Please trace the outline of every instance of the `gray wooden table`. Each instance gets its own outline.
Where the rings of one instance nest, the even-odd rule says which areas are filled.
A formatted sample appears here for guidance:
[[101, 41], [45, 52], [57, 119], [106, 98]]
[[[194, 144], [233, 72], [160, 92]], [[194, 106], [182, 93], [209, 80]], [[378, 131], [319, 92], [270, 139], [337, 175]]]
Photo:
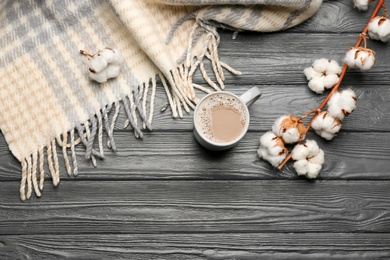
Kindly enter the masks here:
[[[353, 9], [350, 1], [327, 1], [311, 20], [291, 30], [273, 34], [241, 33], [232, 41], [230, 32], [221, 32], [220, 56], [223, 61], [243, 72], [242, 76], [227, 75], [227, 89], [238, 94], [253, 86], [258, 86], [263, 93], [262, 98], [250, 108], [252, 119], [249, 132], [240, 144], [228, 151], [220, 153], [207, 152], [197, 144], [192, 133], [192, 113], [181, 119], [173, 120], [168, 112], [158, 112], [166, 100], [160, 86], [157, 95], [154, 131], [145, 133], [144, 141], [135, 139], [130, 129], [123, 130], [124, 117], [120, 118], [115, 135], [119, 152], [106, 151], [106, 158], [95, 168], [83, 158], [84, 148], [77, 148], [80, 175], [75, 178], [67, 177], [63, 170], [60, 186], [54, 189], [48, 175], [42, 199], [34, 197], [25, 202], [19, 201], [20, 165], [7, 148], [4, 137], [0, 134], [0, 259], [260, 259], [390, 259], [390, 125], [390, 51], [389, 44], [369, 41], [369, 46], [377, 52], [377, 63], [374, 69], [366, 73], [349, 70], [341, 88], [353, 87], [358, 96], [358, 107], [345, 121], [339, 136], [329, 143], [310, 132], [308, 137], [316, 140], [325, 152], [326, 160], [319, 179], [312, 182], [296, 175], [291, 162], [280, 172], [258, 158], [259, 137], [266, 131], [270, 130], [274, 120], [282, 114], [302, 115], [318, 106], [325, 97], [310, 91], [302, 71], [316, 59], [324, 57], [341, 61], [344, 52], [356, 42], [370, 15]], [[194, 81], [202, 83], [201, 75], [197, 74]]]

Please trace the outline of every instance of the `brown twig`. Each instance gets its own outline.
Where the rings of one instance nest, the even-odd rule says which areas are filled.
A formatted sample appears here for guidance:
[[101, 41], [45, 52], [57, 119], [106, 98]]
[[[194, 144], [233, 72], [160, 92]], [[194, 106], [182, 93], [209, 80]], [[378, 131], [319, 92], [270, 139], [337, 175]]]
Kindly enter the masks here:
[[[336, 84], [328, 95], [319, 106], [317, 110], [312, 110], [314, 111], [318, 111], [311, 119], [306, 128], [306, 135], [309, 130], [310, 130], [312, 122], [316, 117], [322, 110], [328, 102], [332, 95], [336, 92], [337, 92], [346, 73], [348, 69], [348, 65], [344, 64], [341, 74], [340, 74], [338, 83]], [[370, 22], [373, 18], [377, 16], [381, 8], [383, 8], [386, 15], [387, 11], [386, 8], [384, 4], [384, 0], [379, 0], [377, 5], [364, 29], [363, 29], [357, 42], [354, 47], [359, 47], [364, 40], [364, 47], [366, 47], [366, 35], [368, 31], [368, 27]], [[286, 163], [292, 158], [291, 152], [278, 167], [280, 171]]]
[[93, 55], [88, 52], [84, 50], [80, 50], [80, 52], [79, 50], [80, 54], [91, 57], [92, 58], [95, 56]]

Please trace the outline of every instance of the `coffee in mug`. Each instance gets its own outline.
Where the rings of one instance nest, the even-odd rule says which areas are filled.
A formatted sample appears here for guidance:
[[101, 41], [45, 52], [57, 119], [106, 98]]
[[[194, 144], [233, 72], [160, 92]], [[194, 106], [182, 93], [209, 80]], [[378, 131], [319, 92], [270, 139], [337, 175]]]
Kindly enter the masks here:
[[199, 107], [195, 116], [196, 123], [202, 135], [209, 140], [218, 143], [225, 143], [230, 142], [238, 138], [242, 134], [245, 129], [247, 118], [247, 111], [245, 105], [238, 98], [226, 93], [218, 93], [210, 96], [199, 104]]
[[208, 149], [216, 151], [225, 150], [230, 148], [240, 141], [248, 130], [250, 118], [248, 107], [254, 103], [261, 95], [260, 91], [256, 86], [239, 97], [232, 93], [224, 91], [215, 92], [207, 95], [199, 102], [195, 109], [194, 116], [194, 134], [197, 141], [203, 146]]

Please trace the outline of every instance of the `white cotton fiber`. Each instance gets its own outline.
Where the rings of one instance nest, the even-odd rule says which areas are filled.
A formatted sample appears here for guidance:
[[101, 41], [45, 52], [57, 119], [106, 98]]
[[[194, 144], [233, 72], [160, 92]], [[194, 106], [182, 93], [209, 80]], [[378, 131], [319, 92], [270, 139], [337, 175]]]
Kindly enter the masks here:
[[298, 141], [303, 139], [305, 135], [305, 129], [302, 122], [299, 121], [299, 119], [293, 116], [289, 115], [284, 115], [280, 117], [273, 123], [272, 130], [275, 135], [280, 137], [283, 139], [284, 143], [293, 143], [298, 142]]
[[337, 133], [338, 133], [341, 128], [341, 122], [339, 119], [332, 116], [326, 111], [323, 111], [316, 116], [312, 122], [312, 123], [311, 127], [314, 129], [317, 134], [326, 139], [329, 140], [333, 139]]
[[309, 140], [304, 144], [300, 144], [296, 145], [292, 151], [292, 157], [295, 161], [293, 165], [298, 175], [304, 175], [308, 178], [312, 179], [317, 177], [321, 169], [325, 159], [323, 149], [322, 151], [314, 140]]
[[257, 152], [260, 158], [261, 158], [267, 161], [272, 165], [275, 167], [279, 166], [284, 159], [286, 158], [287, 154], [287, 150], [284, 146], [282, 139], [274, 134], [273, 132], [269, 131], [260, 137], [260, 146]]
[[342, 120], [351, 113], [353, 112], [356, 107], [357, 99], [356, 95], [352, 89], [348, 89], [341, 92], [338, 92], [334, 93], [328, 102], [328, 109], [329, 115], [330, 115], [339, 119]]
[[329, 89], [333, 87], [338, 83], [339, 79], [339, 75], [343, 69], [339, 65], [336, 60], [330, 60], [323, 58], [322, 59], [318, 59], [313, 62], [312, 66], [304, 69], [304, 73], [306, 77], [309, 81], [308, 85], [310, 89], [318, 94], [322, 94], [325, 89]]
[[354, 5], [358, 10], [362, 11], [364, 11], [368, 10], [368, 8], [369, 0], [354, 0], [353, 3], [354, 1]]
[[375, 63], [375, 53], [371, 50], [366, 48], [358, 47], [354, 47], [347, 51], [347, 52], [344, 59], [346, 64], [350, 67], [353, 68], [358, 68], [362, 71], [366, 71], [372, 68]]
[[98, 81], [96, 82], [102, 83], [106, 82], [108, 79], [117, 77], [120, 71], [122, 63], [124, 62], [124, 58], [118, 50], [110, 48], [105, 49], [100, 51], [95, 55], [91, 56], [89, 60], [89, 77], [93, 80]]
[[382, 42], [386, 42], [390, 40], [390, 19], [387, 18], [382, 16], [375, 16], [370, 22], [368, 28], [368, 34], [371, 39], [376, 40], [381, 40]]

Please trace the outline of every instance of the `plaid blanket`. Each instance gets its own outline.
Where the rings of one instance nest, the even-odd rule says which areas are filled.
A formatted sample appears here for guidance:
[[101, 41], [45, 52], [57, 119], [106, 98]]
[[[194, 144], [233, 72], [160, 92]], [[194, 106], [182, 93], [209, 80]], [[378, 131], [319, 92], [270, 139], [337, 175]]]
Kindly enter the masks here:
[[[217, 49], [219, 44], [218, 27], [235, 31], [247, 30], [268, 32], [286, 29], [296, 25], [313, 15], [321, 4], [322, 0], [136, 0], [90, 0], [86, 1], [68, 0], [42, 1], [34, 0], [2, 0], [0, 6], [0, 128], [14, 156], [21, 162], [22, 174], [19, 198], [23, 200], [30, 198], [33, 192], [40, 197], [46, 173], [51, 175], [54, 185], [58, 185], [60, 178], [58, 153], [62, 152], [65, 163], [65, 170], [70, 175], [78, 175], [75, 145], [85, 145], [85, 157], [93, 162], [104, 156], [103, 133], [108, 136], [108, 147], [115, 150], [117, 146], [113, 137], [113, 130], [119, 111], [123, 109], [128, 117], [128, 123], [138, 137], [142, 138], [142, 128], [151, 128], [153, 116], [157, 77], [161, 79], [173, 117], [181, 117], [184, 111], [192, 110], [198, 101], [196, 89], [207, 92], [224, 88], [224, 71], [240, 74], [220, 60]], [[118, 76], [102, 84], [89, 80], [87, 58], [79, 50], [86, 50], [93, 53], [106, 47], [115, 48], [121, 52], [125, 61]], [[200, 69], [208, 84], [193, 83], [192, 76], [196, 69]], [[210, 79], [204, 69], [203, 59], [211, 60], [215, 81]]]

